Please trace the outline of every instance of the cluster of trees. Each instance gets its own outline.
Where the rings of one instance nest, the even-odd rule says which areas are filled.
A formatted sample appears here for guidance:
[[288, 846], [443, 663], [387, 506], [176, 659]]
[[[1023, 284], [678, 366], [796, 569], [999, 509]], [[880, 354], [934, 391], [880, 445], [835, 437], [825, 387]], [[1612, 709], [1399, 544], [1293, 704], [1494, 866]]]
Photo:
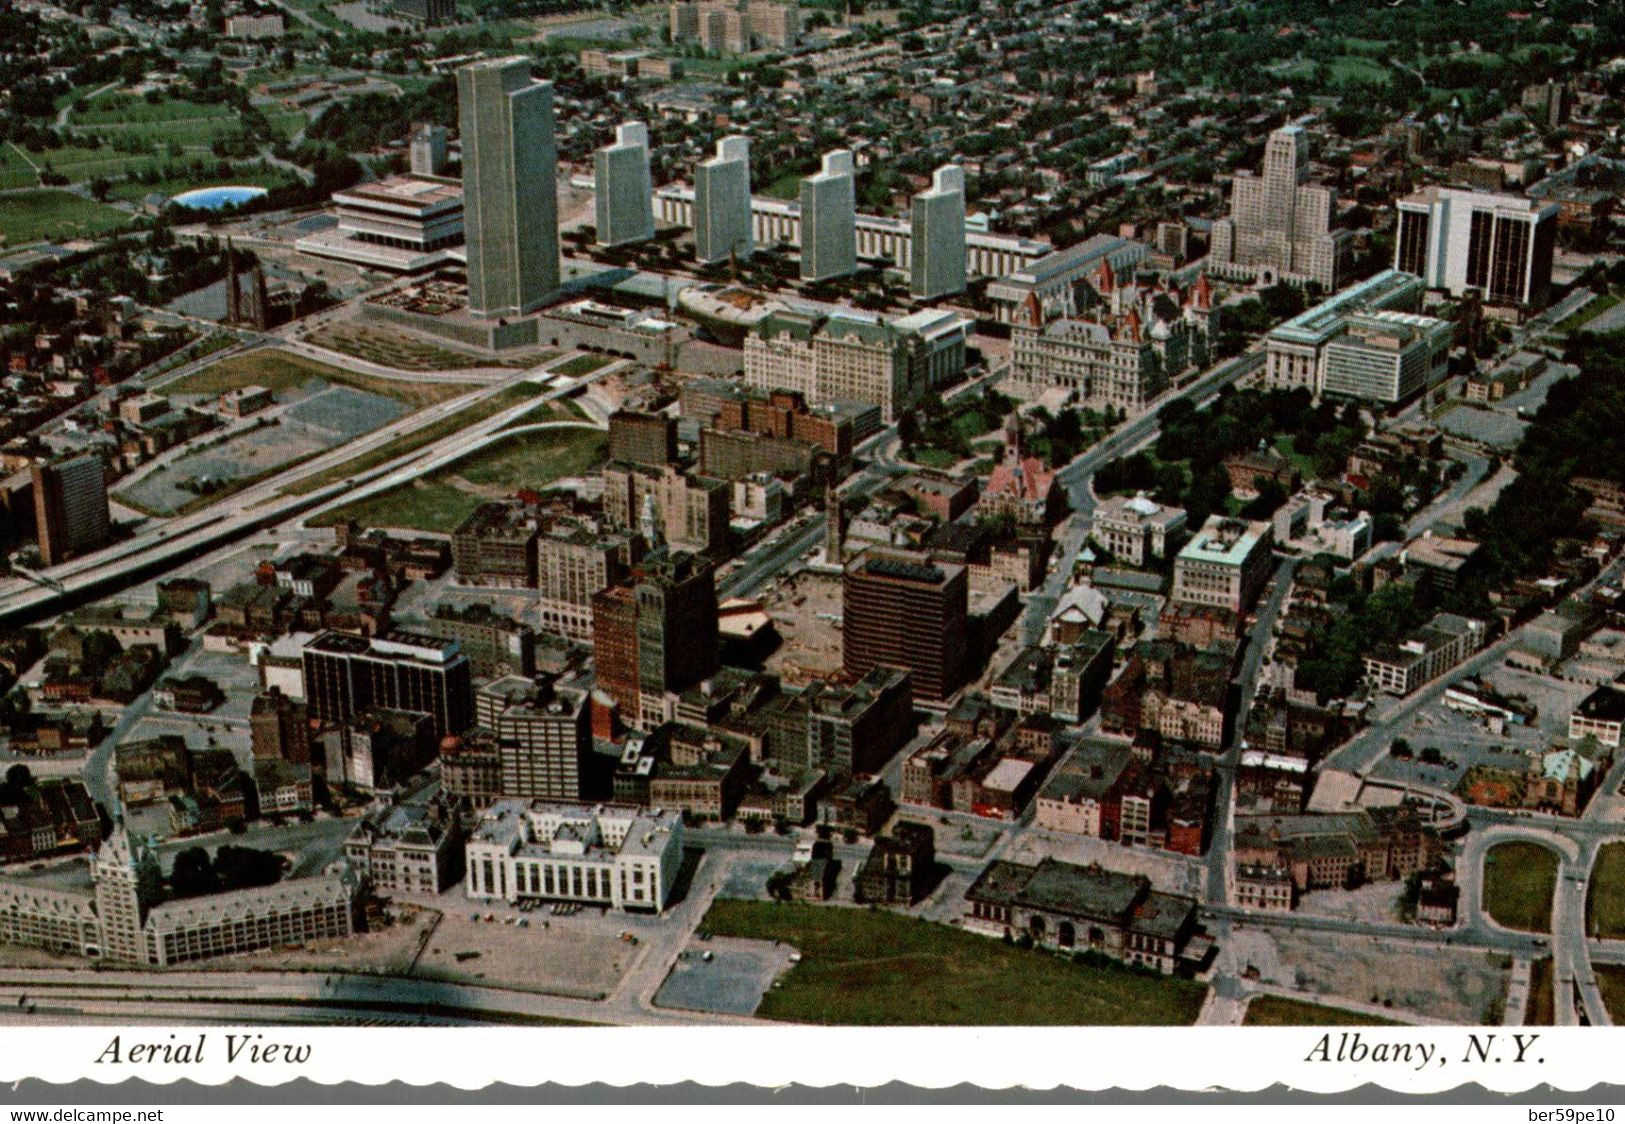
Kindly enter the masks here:
[[1347, 608], [1310, 638], [1310, 654], [1298, 661], [1295, 682], [1300, 687], [1315, 691], [1323, 698], [1346, 696], [1354, 690], [1364, 673], [1363, 656], [1375, 646], [1395, 643], [1430, 618], [1433, 608], [1415, 585], [1399, 582], [1391, 583], [1369, 594], [1361, 593], [1347, 578], [1334, 585], [1333, 596]]
[[[1102, 467], [1094, 484], [1101, 493], [1143, 489], [1161, 502], [1185, 508], [1192, 526], [1197, 526], [1211, 514], [1224, 510], [1231, 491], [1229, 477], [1221, 464], [1227, 457], [1275, 440], [1280, 435], [1292, 436], [1296, 452], [1312, 459], [1315, 476], [1334, 477], [1340, 475], [1349, 454], [1369, 430], [1356, 402], [1339, 407], [1327, 402], [1315, 403], [1308, 389], [1289, 390], [1226, 389], [1207, 410], [1199, 410], [1187, 399], [1176, 399], [1161, 410], [1158, 417], [1161, 432], [1152, 455], [1137, 453]], [[1251, 518], [1267, 518], [1286, 497], [1284, 489], [1268, 480], [1243, 514]]]
[[1300, 313], [1313, 302], [1318, 302], [1322, 296], [1319, 284], [1311, 282], [1305, 287], [1280, 283], [1260, 291], [1256, 296], [1224, 306], [1216, 348], [1219, 354], [1227, 356], [1238, 354], [1251, 339], [1262, 335], [1284, 321]]
[[288, 861], [277, 853], [228, 844], [220, 847], [212, 859], [206, 849], [201, 846], [190, 847], [177, 854], [169, 879], [170, 890], [175, 897], [183, 898], [271, 885], [280, 880]]
[[903, 450], [907, 453], [918, 447], [942, 449], [963, 458], [972, 455], [971, 440], [997, 429], [1014, 408], [1014, 400], [996, 390], [988, 389], [978, 396], [967, 396], [949, 407], [938, 395], [928, 396], [916, 409], [899, 416], [898, 431]]
[[343, 107], [323, 113], [310, 123], [306, 132], [306, 144], [348, 153], [368, 150], [404, 136], [415, 122], [425, 122], [449, 126], [456, 125], [456, 95], [454, 78], [445, 75], [420, 92], [397, 96], [373, 93], [361, 95], [347, 101]]
[[1540, 572], [1551, 561], [1554, 542], [1586, 533], [1584, 511], [1590, 504], [1586, 494], [1570, 485], [1574, 476], [1592, 476], [1625, 483], [1625, 331], [1603, 334], [1579, 333], [1571, 337], [1564, 359], [1580, 368], [1580, 375], [1554, 384], [1521, 441], [1513, 462], [1518, 474], [1488, 511], [1472, 510], [1463, 518], [1466, 533], [1482, 543], [1485, 560], [1477, 581], [1486, 588]]
[[0, 785], [0, 804], [10, 805], [20, 803], [26, 796], [29, 789], [33, 787], [35, 780], [27, 764], [18, 763], [11, 766], [5, 772], [4, 783]]

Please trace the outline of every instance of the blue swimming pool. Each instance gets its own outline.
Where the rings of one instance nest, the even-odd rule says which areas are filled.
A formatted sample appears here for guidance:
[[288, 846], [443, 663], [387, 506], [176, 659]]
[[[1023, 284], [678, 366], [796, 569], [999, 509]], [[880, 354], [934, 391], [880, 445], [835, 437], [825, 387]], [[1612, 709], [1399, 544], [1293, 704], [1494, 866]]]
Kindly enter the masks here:
[[259, 198], [267, 194], [267, 188], [253, 186], [222, 186], [192, 190], [173, 196], [170, 202], [184, 207], [211, 210], [220, 210], [229, 206], [236, 206]]

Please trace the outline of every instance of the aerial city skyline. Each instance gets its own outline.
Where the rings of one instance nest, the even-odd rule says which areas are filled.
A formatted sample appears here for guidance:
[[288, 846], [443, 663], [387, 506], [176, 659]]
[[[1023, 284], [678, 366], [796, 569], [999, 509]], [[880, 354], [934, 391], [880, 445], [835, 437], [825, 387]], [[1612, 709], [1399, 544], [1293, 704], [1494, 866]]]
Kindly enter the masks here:
[[0, 59], [0, 339], [5, 471], [0, 493], [0, 958], [7, 973], [1, 1025], [244, 1021], [269, 1025], [1008, 1026], [1599, 1028], [1625, 1019], [1625, 440], [1623, 436], [1625, 24], [1576, 0], [1375, 6], [1290, 0], [798, 5], [792, 0], [484, 7], [448, 0], [94, 6], [25, 2], [0, 15], [17, 53]]

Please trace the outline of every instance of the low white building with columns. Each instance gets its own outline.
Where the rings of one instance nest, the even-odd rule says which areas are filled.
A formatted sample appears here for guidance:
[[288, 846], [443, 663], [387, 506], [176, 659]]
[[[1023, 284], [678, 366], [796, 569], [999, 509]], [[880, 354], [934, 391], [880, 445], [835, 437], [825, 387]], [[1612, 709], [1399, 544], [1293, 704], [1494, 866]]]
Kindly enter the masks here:
[[669, 900], [683, 860], [683, 826], [680, 812], [625, 805], [591, 805], [543, 801], [503, 800], [489, 807], [466, 843], [467, 895], [470, 899], [501, 900], [511, 903], [526, 900], [574, 902], [631, 911], [662, 912]]

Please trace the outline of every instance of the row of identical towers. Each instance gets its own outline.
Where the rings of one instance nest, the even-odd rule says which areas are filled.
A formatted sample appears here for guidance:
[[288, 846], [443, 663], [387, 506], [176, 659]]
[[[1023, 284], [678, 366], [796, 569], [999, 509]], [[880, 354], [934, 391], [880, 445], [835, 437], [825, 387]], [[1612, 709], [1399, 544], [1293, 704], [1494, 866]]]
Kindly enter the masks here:
[[[552, 83], [531, 79], [528, 59], [514, 57], [478, 61], [458, 71], [470, 312], [489, 317], [520, 315], [540, 306], [560, 284], [557, 190], [557, 153]], [[855, 163], [850, 150], [825, 153], [819, 172], [802, 179], [800, 191], [801, 278], [823, 282], [857, 272]], [[705, 264], [748, 257], [755, 250], [748, 139], [738, 135], [721, 138], [714, 156], [696, 166], [694, 228], [697, 259]], [[951, 165], [937, 169], [931, 187], [914, 197], [911, 209], [911, 293], [928, 300], [964, 291], [966, 283], [965, 183], [962, 168]], [[654, 237], [649, 134], [643, 123], [620, 124], [613, 143], [594, 152], [595, 212], [598, 244], [613, 247]]]

